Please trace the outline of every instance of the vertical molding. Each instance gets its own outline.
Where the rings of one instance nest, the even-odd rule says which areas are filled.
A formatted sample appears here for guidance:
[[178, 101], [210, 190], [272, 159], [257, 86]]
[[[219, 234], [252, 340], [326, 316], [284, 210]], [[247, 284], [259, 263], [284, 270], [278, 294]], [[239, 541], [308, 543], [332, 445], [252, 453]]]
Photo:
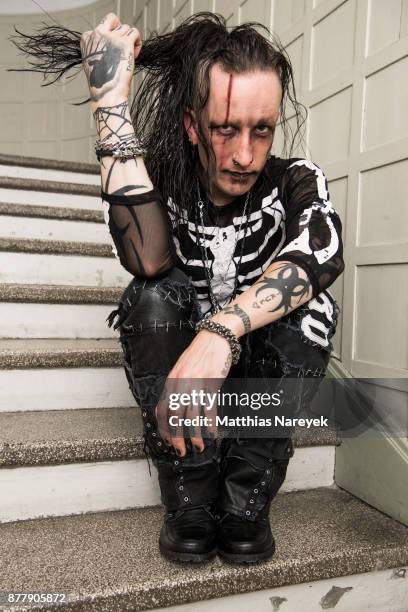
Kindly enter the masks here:
[[408, 35], [408, 0], [402, 0], [401, 16], [400, 29], [400, 39], [403, 38]]
[[356, 331], [357, 265], [356, 257], [359, 216], [361, 156], [360, 157], [363, 121], [364, 95], [364, 84], [365, 80], [364, 65], [367, 36], [369, 5], [369, 0], [361, 0], [355, 4], [356, 17], [354, 59], [352, 71], [353, 75], [350, 132], [350, 146], [347, 171], [348, 177], [346, 216], [344, 227], [345, 257], [346, 267], [344, 273], [343, 320], [348, 322], [348, 326], [343, 326], [342, 349], [342, 361], [345, 367], [353, 374], [352, 365], [354, 359]]
[[313, 158], [313, 154], [310, 150], [310, 78], [312, 67], [312, 54], [313, 32], [313, 0], [305, 0], [305, 13], [303, 19], [303, 42], [301, 90], [299, 95], [301, 102], [308, 108], [308, 114], [305, 129], [306, 156]]

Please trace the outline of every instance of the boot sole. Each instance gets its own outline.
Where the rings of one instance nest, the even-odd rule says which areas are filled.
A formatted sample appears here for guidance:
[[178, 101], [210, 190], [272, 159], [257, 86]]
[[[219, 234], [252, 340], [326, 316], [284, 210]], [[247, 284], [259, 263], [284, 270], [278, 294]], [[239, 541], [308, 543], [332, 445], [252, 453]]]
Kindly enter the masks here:
[[247, 554], [241, 553], [232, 553], [218, 549], [218, 553], [220, 557], [232, 563], [243, 564], [252, 564], [270, 559], [274, 555], [275, 551], [275, 547], [271, 547], [273, 548], [267, 550], [260, 553]]
[[216, 548], [206, 553], [190, 553], [170, 550], [166, 549], [159, 544], [159, 548], [162, 555], [169, 559], [173, 561], [189, 562], [198, 563], [206, 561], [211, 559], [215, 557], [217, 553], [217, 549]]

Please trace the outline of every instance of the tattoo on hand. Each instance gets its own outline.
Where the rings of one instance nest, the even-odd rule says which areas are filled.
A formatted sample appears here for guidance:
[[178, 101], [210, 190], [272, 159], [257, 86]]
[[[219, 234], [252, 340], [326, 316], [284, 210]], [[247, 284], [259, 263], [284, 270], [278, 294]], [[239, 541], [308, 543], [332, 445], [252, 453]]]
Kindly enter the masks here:
[[236, 315], [240, 318], [244, 325], [244, 333], [248, 333], [251, 329], [251, 323], [248, 315], [238, 304], [234, 304], [234, 306], [228, 306], [222, 309], [221, 313], [226, 315], [231, 314]]
[[88, 80], [91, 97], [91, 101], [98, 101], [109, 91], [113, 89], [118, 72], [120, 61], [127, 58], [122, 57], [122, 49], [116, 46], [102, 35], [91, 37], [85, 42], [81, 39], [81, 50], [83, 67]]
[[[293, 263], [285, 263], [274, 271], [279, 275], [276, 279], [269, 276], [265, 276], [254, 285], [260, 285], [255, 294], [256, 296], [267, 289], [277, 289], [281, 296], [280, 303], [268, 312], [274, 312], [284, 308], [284, 315], [291, 311], [294, 307], [292, 305], [292, 299], [298, 297], [298, 303], [303, 297], [308, 295], [311, 285], [310, 280], [299, 277], [298, 267]], [[276, 292], [267, 294], [253, 303], [252, 306], [259, 309], [263, 303], [271, 301], [277, 296]]]

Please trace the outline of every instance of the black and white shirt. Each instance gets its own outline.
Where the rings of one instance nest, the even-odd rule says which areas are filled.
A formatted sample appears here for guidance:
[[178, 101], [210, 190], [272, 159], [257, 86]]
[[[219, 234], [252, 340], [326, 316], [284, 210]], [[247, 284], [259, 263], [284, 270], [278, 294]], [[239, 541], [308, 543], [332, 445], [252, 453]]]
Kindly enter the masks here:
[[[156, 191], [140, 196], [114, 196], [102, 193], [105, 215], [113, 240], [113, 251], [127, 270], [137, 275], [149, 275], [146, 266], [160, 274], [175, 264], [190, 277], [195, 286], [203, 315], [210, 310], [207, 275], [210, 275], [212, 289], [222, 307], [229, 303], [237, 274], [237, 294], [245, 292], [274, 261], [292, 261], [305, 270], [313, 287], [313, 297], [302, 308], [301, 330], [305, 340], [330, 351], [332, 347], [330, 339], [338, 312], [338, 307], [328, 288], [344, 270], [341, 221], [330, 200], [326, 178], [321, 168], [309, 160], [299, 158], [285, 159], [273, 157], [268, 160], [244, 214], [246, 193], [220, 208], [208, 201], [203, 209], [203, 225], [200, 220], [196, 203], [181, 210], [170, 196], [165, 207]], [[206, 265], [203, 260], [203, 246], [206, 254]], [[158, 231], [161, 222], [163, 232]]]

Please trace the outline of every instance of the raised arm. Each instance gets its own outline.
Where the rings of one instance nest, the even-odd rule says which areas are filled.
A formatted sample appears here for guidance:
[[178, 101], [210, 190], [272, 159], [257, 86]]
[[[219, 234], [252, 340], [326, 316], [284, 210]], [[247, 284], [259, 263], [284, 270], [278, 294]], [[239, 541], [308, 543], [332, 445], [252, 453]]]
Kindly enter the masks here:
[[[170, 223], [160, 193], [153, 187], [141, 154], [129, 159], [116, 158], [113, 154], [100, 157], [101, 180], [101, 195], [104, 208], [104, 217], [113, 240], [112, 251], [129, 273], [146, 278], [159, 276], [169, 270], [174, 264]], [[81, 49], [84, 70], [87, 76], [91, 100], [91, 108], [95, 121], [98, 139], [106, 150], [119, 143], [126, 145], [136, 138], [128, 106], [128, 101], [135, 60], [139, 54], [142, 44], [140, 34], [137, 29], [121, 23], [116, 14], [108, 13], [93, 31], [83, 32], [81, 39]]]

